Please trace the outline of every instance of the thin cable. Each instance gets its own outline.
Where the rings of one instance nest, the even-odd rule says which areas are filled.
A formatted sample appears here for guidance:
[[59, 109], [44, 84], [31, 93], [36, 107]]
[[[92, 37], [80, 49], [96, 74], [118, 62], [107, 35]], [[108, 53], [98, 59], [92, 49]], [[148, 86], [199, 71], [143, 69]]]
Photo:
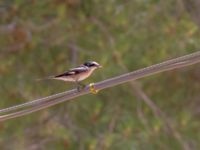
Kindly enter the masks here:
[[41, 103], [43, 103], [50, 100], [61, 97], [67, 94], [69, 92], [67, 91], [53, 95], [38, 99], [32, 101], [17, 105], [6, 108], [0, 110], [0, 113], [4, 113], [13, 111], [23, 108], [32, 106], [37, 105]]
[[[117, 85], [127, 82], [131, 80], [134, 80], [147, 76], [161, 72], [178, 68], [194, 64], [200, 62], [200, 51], [197, 52], [177, 58], [166, 61], [165, 62], [154, 65], [128, 73], [112, 78], [94, 84], [94, 88], [97, 90], [103, 89]], [[31, 106], [31, 108], [29, 108], [12, 113], [0, 116], [0, 121], [3, 121], [8, 119], [15, 118], [21, 116], [49, 107], [62, 102], [67, 101], [76, 97], [87, 94], [90, 92], [90, 88], [88, 85], [86, 88], [79, 92], [75, 89], [61, 93], [57, 94], [47, 97], [29, 102], [23, 104], [0, 110], [0, 112], [10, 112], [10, 110], [15, 110], [15, 108], [21, 108], [24, 106]]]
[[106, 88], [127, 82], [131, 80], [135, 80], [140, 78], [152, 75], [157, 73], [182, 67], [187, 66], [200, 62], [200, 51], [187, 55], [173, 59], [171, 59], [167, 61], [144, 68], [128, 73], [109, 79], [103, 81], [98, 83], [95, 87], [98, 89], [102, 89]]

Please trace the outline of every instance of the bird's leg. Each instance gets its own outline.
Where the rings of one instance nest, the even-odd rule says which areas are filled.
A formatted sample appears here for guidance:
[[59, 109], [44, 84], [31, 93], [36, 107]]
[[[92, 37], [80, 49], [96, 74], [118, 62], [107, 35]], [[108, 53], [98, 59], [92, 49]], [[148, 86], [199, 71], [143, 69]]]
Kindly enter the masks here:
[[77, 89], [79, 92], [80, 90], [80, 86], [78, 81], [76, 81]]
[[77, 81], [76, 82], [77, 86], [77, 90], [80, 92], [84, 87], [85, 89], [85, 85]]

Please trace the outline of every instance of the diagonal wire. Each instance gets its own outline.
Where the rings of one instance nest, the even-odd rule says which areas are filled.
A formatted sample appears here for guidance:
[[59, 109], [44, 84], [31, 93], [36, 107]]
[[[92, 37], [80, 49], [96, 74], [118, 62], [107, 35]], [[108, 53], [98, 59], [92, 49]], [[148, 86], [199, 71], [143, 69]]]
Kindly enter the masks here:
[[67, 91], [53, 95], [38, 99], [28, 102], [21, 104], [6, 108], [2, 109], [0, 109], [0, 113], [4, 113], [13, 111], [23, 108], [32, 106], [37, 105], [41, 103], [46, 102], [53, 99], [57, 98], [62, 97], [68, 93], [68, 91]]
[[[99, 82], [95, 84], [94, 85], [95, 89], [99, 90], [114, 86], [144, 77], [161, 72], [178, 68], [191, 65], [200, 62], [200, 51], [194, 53], [180, 57], [173, 59], [157, 64], [141, 69], [128, 73], [115, 77]], [[3, 121], [9, 119], [14, 118], [28, 114], [54, 105], [62, 102], [70, 100], [76, 97], [90, 93], [90, 87], [86, 85], [86, 88], [79, 92], [75, 89], [61, 93], [60, 93], [47, 97], [22, 104], [3, 109], [0, 110], [0, 113], [6, 112], [9, 114], [1, 115], [0, 117], [0, 121]], [[15, 110], [21, 109], [27, 107], [31, 107], [26, 109], [17, 111]], [[16, 111], [17, 112], [12, 112], [12, 111]], [[13, 113], [8, 113], [11, 112]]]

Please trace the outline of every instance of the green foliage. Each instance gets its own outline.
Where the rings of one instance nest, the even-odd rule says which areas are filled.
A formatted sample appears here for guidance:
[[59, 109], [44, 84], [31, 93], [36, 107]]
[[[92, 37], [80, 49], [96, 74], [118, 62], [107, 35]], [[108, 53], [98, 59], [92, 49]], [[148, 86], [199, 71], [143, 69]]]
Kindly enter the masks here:
[[[198, 50], [200, 41], [199, 29], [182, 7], [178, 5], [178, 1], [170, 0], [166, 1], [154, 0], [145, 0], [123, 1], [109, 0], [105, 1], [97, 0], [42, 0], [38, 1], [30, 0], [1, 1], [0, 14], [0, 43], [1, 47], [0, 54], [0, 93], [1, 97], [0, 104], [1, 108], [6, 107], [64, 91], [74, 87], [73, 83], [65, 83], [58, 81], [36, 81], [36, 79], [63, 72], [69, 68], [78, 65], [87, 60], [94, 60], [103, 65], [103, 69], [96, 71], [92, 77], [83, 82], [86, 83], [100, 81], [123, 73], [127, 71], [131, 71]], [[139, 96], [132, 85], [127, 84], [103, 90], [99, 94], [82, 96], [73, 101], [64, 103], [58, 105], [27, 116], [0, 123], [0, 149], [39, 149], [60, 150], [67, 149], [71, 150], [82, 149], [92, 150], [101, 149], [109, 150], [134, 149], [184, 149], [186, 144], [199, 150], [200, 137], [197, 132], [200, 125], [199, 118], [199, 72], [198, 65], [149, 77], [139, 81], [141, 88], [150, 99], [165, 115], [163, 116], [156, 112]]]

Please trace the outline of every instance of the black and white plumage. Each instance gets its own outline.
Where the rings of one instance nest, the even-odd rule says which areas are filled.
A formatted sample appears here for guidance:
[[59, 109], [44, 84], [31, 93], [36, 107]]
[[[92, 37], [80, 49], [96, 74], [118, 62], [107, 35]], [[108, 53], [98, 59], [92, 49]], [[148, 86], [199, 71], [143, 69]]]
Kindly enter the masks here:
[[63, 73], [49, 78], [49, 79], [53, 79], [66, 81], [73, 82], [77, 82], [77, 83], [87, 78], [92, 74], [94, 70], [101, 67], [101, 65], [94, 61], [89, 61], [75, 68], [73, 68]]

